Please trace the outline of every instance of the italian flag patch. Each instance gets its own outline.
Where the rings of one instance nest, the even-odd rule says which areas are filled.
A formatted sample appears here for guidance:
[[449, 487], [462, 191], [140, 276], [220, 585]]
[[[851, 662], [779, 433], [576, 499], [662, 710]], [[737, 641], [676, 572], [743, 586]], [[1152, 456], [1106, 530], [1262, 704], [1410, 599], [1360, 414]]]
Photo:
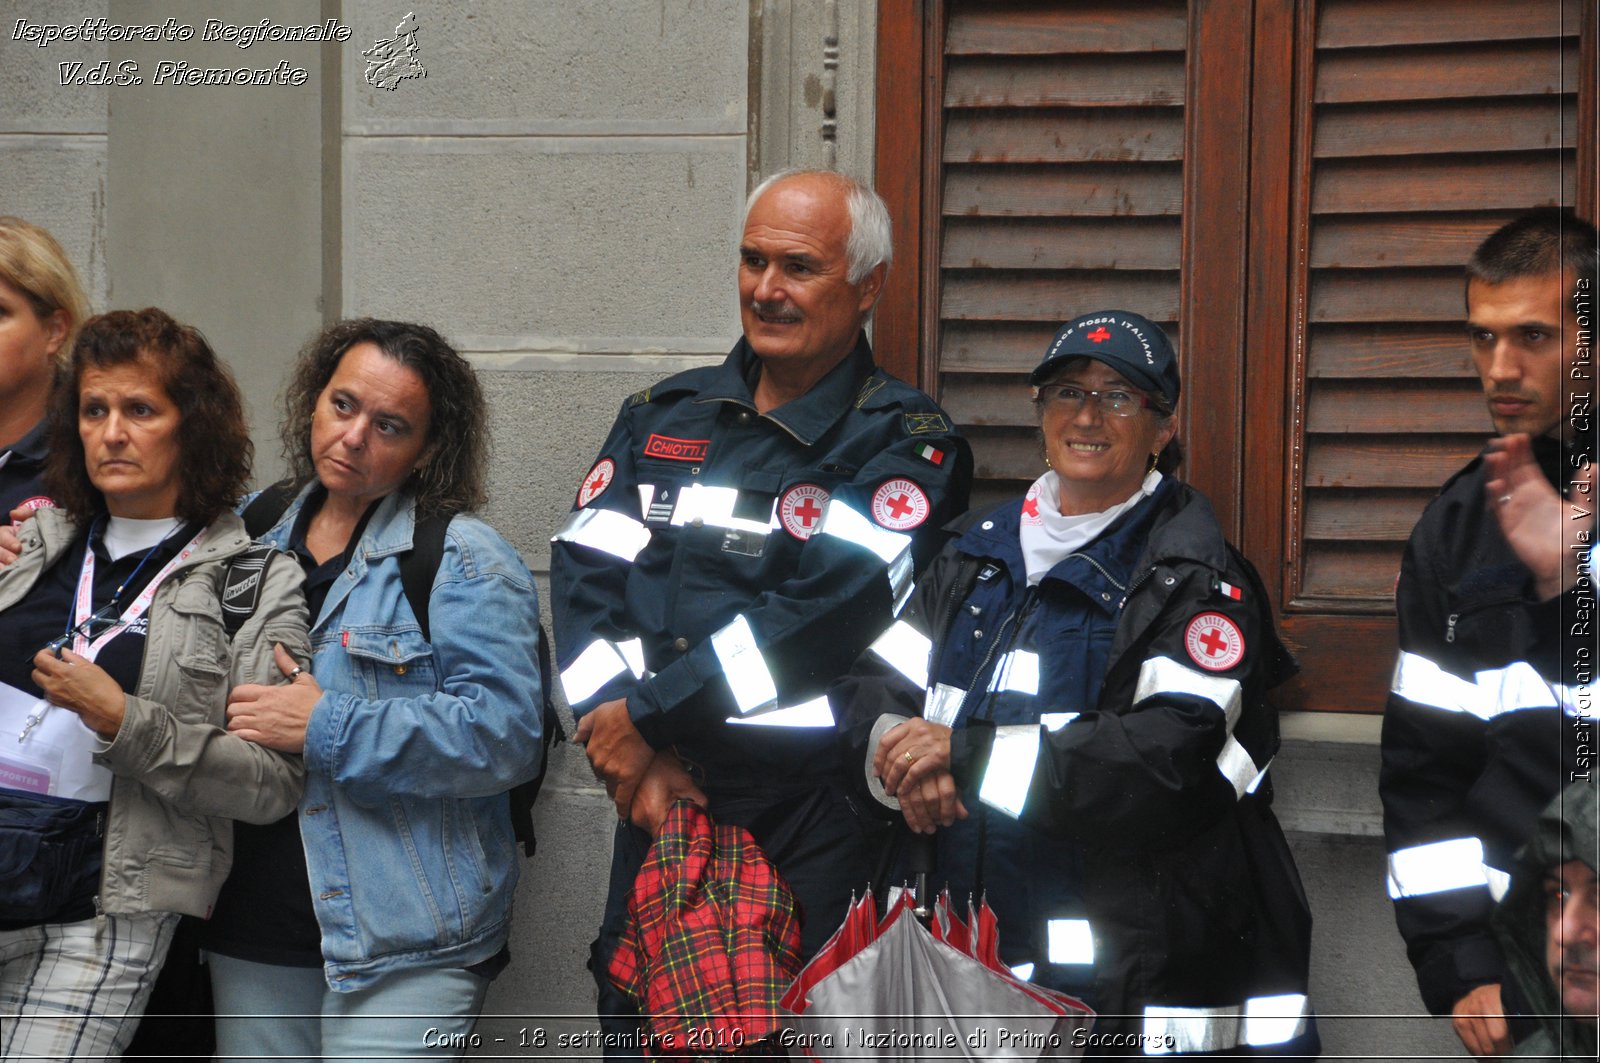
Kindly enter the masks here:
[[1224, 596], [1234, 601], [1238, 601], [1242, 600], [1242, 591], [1237, 587], [1221, 580], [1216, 580], [1216, 589]]
[[942, 464], [946, 456], [945, 452], [933, 446], [927, 444], [923, 444], [917, 448], [916, 452], [918, 456], [937, 466]]

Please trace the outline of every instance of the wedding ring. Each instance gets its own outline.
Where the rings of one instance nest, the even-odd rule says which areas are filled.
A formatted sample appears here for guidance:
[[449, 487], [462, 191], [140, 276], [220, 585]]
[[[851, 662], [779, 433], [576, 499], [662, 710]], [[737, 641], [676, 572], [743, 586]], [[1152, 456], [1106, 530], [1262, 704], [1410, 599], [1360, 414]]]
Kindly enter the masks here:
[[303, 674], [303, 668], [297, 665], [293, 668], [289, 674], [289, 677], [292, 682]]
[[912, 764], [917, 759], [917, 755], [909, 751], [904, 754], [904, 759], [908, 765]]

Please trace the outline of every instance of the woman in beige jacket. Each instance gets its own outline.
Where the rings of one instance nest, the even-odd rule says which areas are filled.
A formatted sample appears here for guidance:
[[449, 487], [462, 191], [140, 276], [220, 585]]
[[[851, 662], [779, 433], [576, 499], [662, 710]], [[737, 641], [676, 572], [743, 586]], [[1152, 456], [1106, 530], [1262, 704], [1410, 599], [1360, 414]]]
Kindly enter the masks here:
[[[207, 915], [232, 862], [232, 821], [270, 822], [294, 808], [303, 787], [301, 760], [240, 739], [225, 730], [226, 693], [236, 684], [283, 681], [274, 652], [307, 658], [306, 617], [299, 565], [254, 551], [231, 507], [248, 477], [251, 452], [237, 386], [200, 334], [157, 309], [92, 317], [57, 372], [51, 396], [47, 484], [60, 509], [41, 509], [20, 528], [22, 554], [0, 574], [0, 825], [0, 1057], [82, 1058], [120, 1055], [132, 1035], [180, 914]], [[225, 606], [241, 606], [237, 616], [225, 621]]]

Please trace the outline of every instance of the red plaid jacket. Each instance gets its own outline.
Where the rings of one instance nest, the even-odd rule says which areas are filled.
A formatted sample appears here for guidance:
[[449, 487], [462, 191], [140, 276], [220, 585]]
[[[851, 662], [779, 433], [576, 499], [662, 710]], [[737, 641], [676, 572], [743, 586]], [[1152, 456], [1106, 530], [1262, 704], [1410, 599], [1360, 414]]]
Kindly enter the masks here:
[[713, 824], [704, 809], [682, 799], [671, 808], [639, 874], [628, 901], [628, 922], [607, 972], [613, 983], [632, 996], [646, 1016], [657, 1057], [680, 1058], [727, 1054], [754, 1047], [779, 1026], [778, 1000], [800, 969], [800, 933], [793, 895], [766, 855], [744, 828]]

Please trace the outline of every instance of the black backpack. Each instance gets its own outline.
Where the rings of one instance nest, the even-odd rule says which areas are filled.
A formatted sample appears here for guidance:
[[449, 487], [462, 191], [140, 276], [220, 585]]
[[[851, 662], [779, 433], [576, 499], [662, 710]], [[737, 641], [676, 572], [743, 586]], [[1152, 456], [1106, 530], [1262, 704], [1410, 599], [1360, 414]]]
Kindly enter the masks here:
[[[530, 859], [536, 852], [536, 841], [532, 810], [547, 772], [550, 747], [566, 738], [562, 723], [550, 694], [552, 680], [551, 657], [546, 631], [540, 623], [537, 632], [537, 653], [541, 679], [542, 733], [538, 775], [508, 791], [514, 836]], [[447, 528], [455, 513], [445, 511], [416, 521], [412, 549], [400, 556], [402, 589], [417, 619], [424, 640], [430, 640], [429, 603], [431, 589], [442, 559]], [[259, 575], [274, 550], [257, 544], [231, 561], [223, 590], [224, 618], [230, 638], [254, 609], [260, 585]], [[276, 524], [298, 493], [291, 483], [284, 480], [262, 491], [241, 513], [247, 533], [255, 540]]]

